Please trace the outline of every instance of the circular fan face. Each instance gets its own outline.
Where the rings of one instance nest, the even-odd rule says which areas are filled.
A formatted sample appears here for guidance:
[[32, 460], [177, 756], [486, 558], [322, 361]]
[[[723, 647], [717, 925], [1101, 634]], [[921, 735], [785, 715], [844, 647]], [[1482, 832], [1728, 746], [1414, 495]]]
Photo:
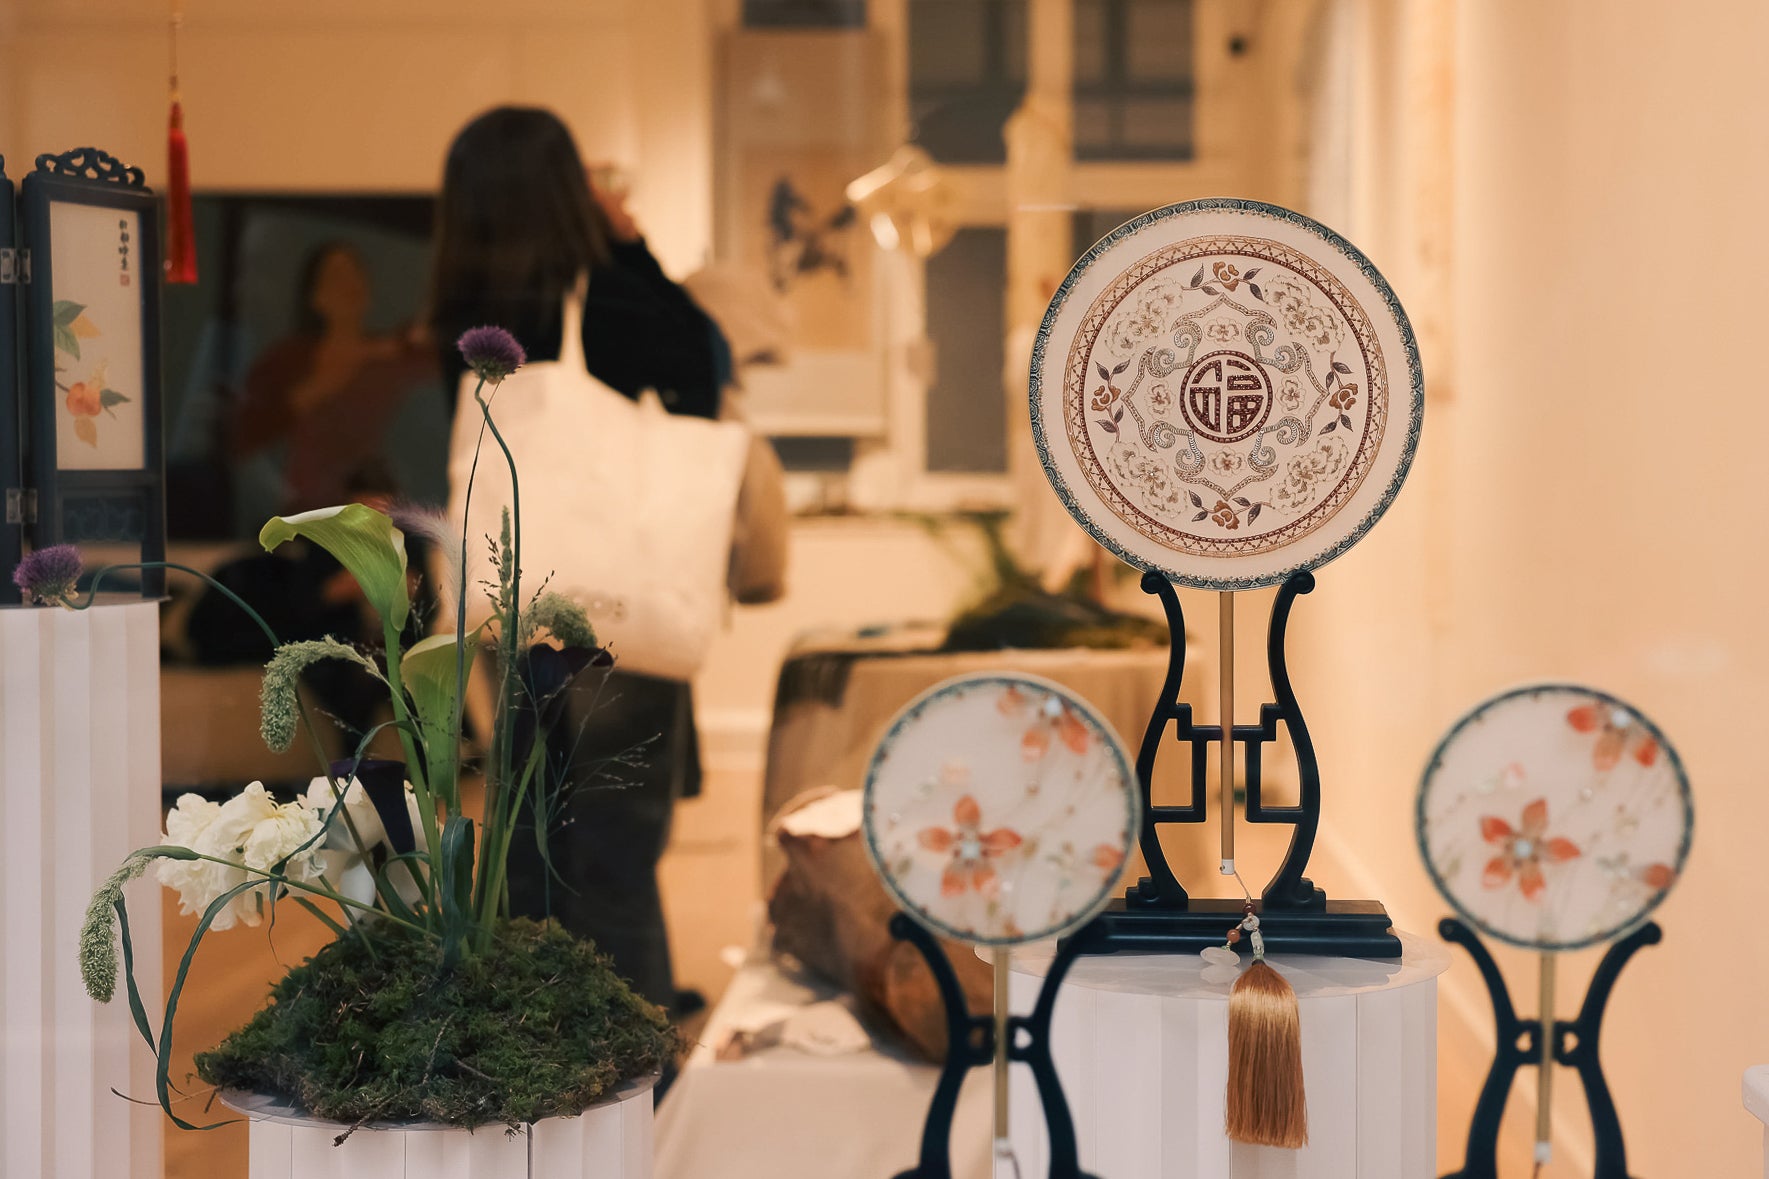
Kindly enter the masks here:
[[1014, 945], [1055, 937], [1083, 923], [1107, 903], [1139, 832], [1140, 790], [1130, 761], [1116, 735], [1086, 703], [1055, 683], [1020, 674], [984, 674], [947, 680], [915, 699], [895, 718], [871, 759], [865, 784], [864, 829], [868, 851], [887, 889], [906, 911], [940, 934], [977, 944]]
[[1362, 537], [1392, 501], [1411, 463], [1423, 417], [1422, 374], [1412, 330], [1394, 293], [1367, 259], [1341, 237], [1297, 213], [1257, 202], [1214, 198], [1169, 206], [1127, 222], [1088, 251], [1072, 270], [1045, 315], [1033, 352], [1030, 401], [1034, 436], [1047, 475], [1066, 507], [1097, 541], [1131, 564], [1185, 585], [1221, 591], [1263, 587], [1332, 559]]
[[1689, 852], [1693, 811], [1682, 763], [1657, 727], [1631, 706], [1593, 689], [1563, 684], [1521, 688], [1486, 701], [1456, 725], [1438, 747], [1424, 774], [1418, 802], [1417, 833], [1426, 864], [1441, 892], [1464, 918], [1493, 937], [1530, 949], [1571, 949], [1612, 940], [1640, 923], [1678, 880]]

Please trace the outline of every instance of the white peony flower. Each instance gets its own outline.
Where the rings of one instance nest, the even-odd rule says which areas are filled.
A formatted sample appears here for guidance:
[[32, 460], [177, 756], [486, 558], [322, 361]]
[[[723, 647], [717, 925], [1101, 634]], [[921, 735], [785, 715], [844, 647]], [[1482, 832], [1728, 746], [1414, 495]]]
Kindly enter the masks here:
[[[299, 855], [293, 854], [320, 833], [321, 818], [297, 803], [278, 805], [257, 781], [222, 805], [206, 801], [195, 795], [183, 795], [167, 818], [165, 843], [181, 845], [220, 861], [161, 861], [156, 873], [161, 882], [179, 892], [183, 913], [201, 914], [222, 895], [249, 880], [262, 880], [260, 874], [293, 855], [282, 871], [290, 880], [307, 881], [319, 879], [326, 864], [315, 845]], [[224, 931], [239, 923], [255, 926], [260, 923], [271, 885], [267, 881], [234, 897], [215, 919], [211, 928]]]

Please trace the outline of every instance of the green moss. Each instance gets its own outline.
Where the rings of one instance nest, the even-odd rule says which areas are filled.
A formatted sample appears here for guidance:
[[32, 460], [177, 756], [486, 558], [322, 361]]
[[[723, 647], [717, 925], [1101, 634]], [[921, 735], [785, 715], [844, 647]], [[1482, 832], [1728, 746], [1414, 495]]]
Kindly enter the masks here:
[[676, 1051], [677, 1038], [663, 1013], [633, 993], [600, 954], [554, 925], [517, 920], [499, 925], [492, 949], [444, 971], [435, 939], [386, 923], [372, 932], [372, 948], [356, 933], [340, 938], [291, 971], [272, 989], [272, 1002], [213, 1051], [196, 1056], [197, 1074], [210, 1085], [282, 1095], [322, 1118], [345, 1122], [426, 1120], [470, 1127], [493, 1123], [517, 1125], [550, 1116], [577, 1114], [627, 1080], [657, 1071]]

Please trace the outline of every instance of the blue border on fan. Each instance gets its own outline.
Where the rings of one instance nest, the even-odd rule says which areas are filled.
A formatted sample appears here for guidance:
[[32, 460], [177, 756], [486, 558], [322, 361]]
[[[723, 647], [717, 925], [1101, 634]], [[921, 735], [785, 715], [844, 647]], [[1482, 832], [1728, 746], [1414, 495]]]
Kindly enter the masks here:
[[[1028, 399], [1034, 443], [1049, 483], [1068, 512], [1103, 547], [1134, 568], [1158, 574], [1179, 585], [1206, 590], [1233, 591], [1261, 588], [1281, 583], [1296, 572], [1315, 569], [1335, 559], [1362, 538], [1391, 505], [1407, 475], [1418, 446], [1424, 409], [1422, 368], [1416, 338], [1405, 311], [1387, 281], [1364, 254], [1339, 234], [1306, 216], [1280, 206], [1242, 198], [1206, 198], [1169, 205], [1140, 215], [1113, 230], [1081, 256], [1056, 292], [1044, 316], [1033, 345]], [[1077, 501], [1054, 464], [1039, 410], [1045, 355], [1054, 325], [1072, 290], [1093, 263], [1122, 240], [1166, 218], [1213, 210], [1244, 212], [1285, 222], [1311, 232], [1350, 260], [1379, 293], [1395, 321], [1406, 351], [1411, 394], [1408, 430], [1400, 463], [1379, 501], [1350, 534], [1312, 560], [1285, 567], [1270, 574], [1235, 578], [1206, 578], [1180, 572], [1130, 552], [1093, 520]]]
[[913, 919], [935, 933], [966, 944], [999, 947], [1028, 945], [1064, 936], [1085, 924], [1109, 903], [1119, 884], [1121, 872], [1106, 879], [1097, 894], [1067, 923], [1017, 938], [988, 938], [947, 925], [928, 914], [898, 887], [878, 849], [874, 830], [872, 798], [882, 756], [888, 753], [903, 731], [915, 723], [926, 709], [950, 695], [993, 684], [1031, 688], [1060, 697], [1082, 715], [1103, 741], [1117, 767], [1129, 804], [1123, 845], [1126, 861], [1135, 852], [1141, 830], [1141, 789], [1127, 750], [1120, 736], [1092, 704], [1061, 684], [1029, 673], [1004, 671], [969, 673], [944, 680], [912, 699], [893, 719], [868, 760], [862, 795], [862, 839], [875, 872], [896, 904]]
[[[1535, 951], [1570, 951], [1613, 942], [1642, 925], [1681, 879], [1692, 844], [1694, 821], [1692, 794], [1683, 762], [1673, 746], [1651, 719], [1627, 701], [1589, 686], [1560, 682], [1550, 682], [1517, 687], [1488, 698], [1460, 717], [1436, 746], [1422, 775], [1415, 810], [1415, 834], [1424, 864], [1436, 888], [1461, 918], [1485, 934], [1507, 944]], [[1425, 802], [1435, 774], [1440, 770], [1445, 753], [1463, 730], [1483, 718], [1488, 711], [1514, 698], [1566, 692], [1625, 710], [1655, 739], [1673, 769], [1683, 806], [1683, 833], [1678, 849], [1673, 882], [1629, 920], [1601, 933], [1577, 941], [1553, 942], [1523, 939], [1501, 931], [1472, 914], [1449, 889], [1431, 857], [1425, 829]]]

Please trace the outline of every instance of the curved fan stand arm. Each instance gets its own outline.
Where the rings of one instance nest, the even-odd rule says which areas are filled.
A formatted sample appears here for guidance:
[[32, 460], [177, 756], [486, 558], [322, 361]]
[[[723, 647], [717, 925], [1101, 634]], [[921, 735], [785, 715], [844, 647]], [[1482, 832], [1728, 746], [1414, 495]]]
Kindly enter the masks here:
[[[993, 1019], [971, 1014], [955, 973], [940, 942], [920, 924], [901, 911], [891, 918], [890, 931], [895, 938], [911, 943], [922, 954], [934, 978], [945, 1009], [948, 1052], [924, 1126], [917, 1166], [898, 1174], [894, 1179], [951, 1179], [950, 1138], [959, 1091], [969, 1069], [991, 1065], [995, 1049]], [[1080, 1171], [1074, 1127], [1050, 1051], [1049, 1030], [1058, 990], [1091, 926], [1063, 942], [1044, 979], [1032, 1016], [1009, 1018], [1009, 1059], [1027, 1064], [1032, 1069], [1049, 1133], [1050, 1165], [1047, 1179], [1096, 1179]]]
[[[1501, 1119], [1516, 1073], [1525, 1066], [1540, 1066], [1542, 1029], [1540, 1020], [1524, 1020], [1517, 1017], [1502, 973], [1474, 930], [1458, 919], [1448, 917], [1439, 923], [1440, 937], [1467, 950], [1481, 974], [1493, 1006], [1496, 1037], [1496, 1052], [1477, 1102], [1469, 1132], [1463, 1166], [1441, 1179], [1498, 1179], [1497, 1144]], [[1592, 1120], [1595, 1146], [1593, 1179], [1629, 1179], [1624, 1141], [1617, 1112], [1598, 1058], [1598, 1044], [1605, 1007], [1621, 969], [1642, 946], [1659, 943], [1663, 933], [1657, 924], [1649, 921], [1610, 947], [1595, 971], [1576, 1020], [1554, 1022], [1554, 1061], [1578, 1071]]]

